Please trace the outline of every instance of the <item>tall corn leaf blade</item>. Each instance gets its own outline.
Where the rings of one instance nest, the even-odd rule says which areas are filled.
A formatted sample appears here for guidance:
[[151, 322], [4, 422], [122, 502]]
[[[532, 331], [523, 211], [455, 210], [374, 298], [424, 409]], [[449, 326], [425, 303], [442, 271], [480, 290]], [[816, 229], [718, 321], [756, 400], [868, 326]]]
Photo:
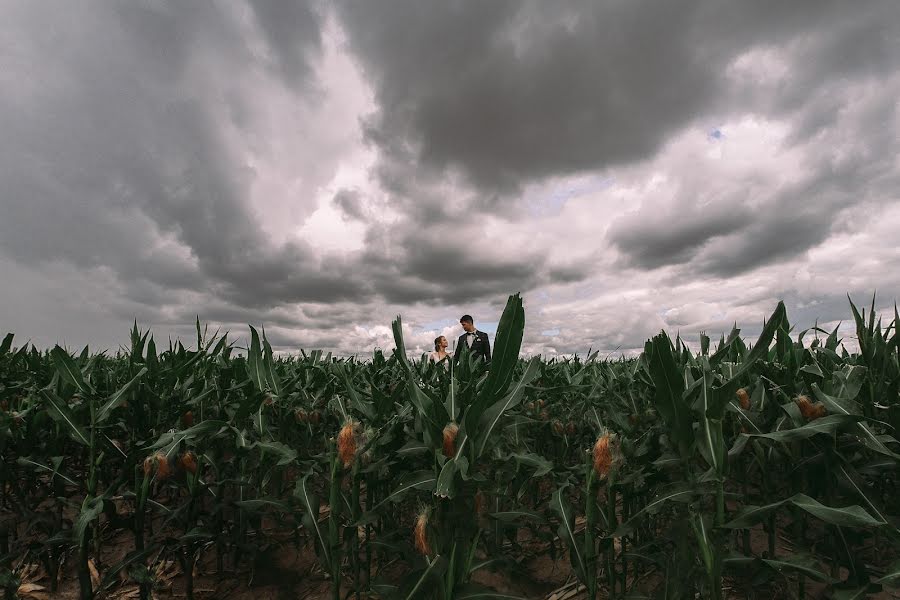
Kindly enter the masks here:
[[155, 342], [152, 336], [151, 336], [147, 344], [146, 359], [146, 365], [152, 378], [155, 375], [158, 368], [158, 357]]
[[693, 514], [690, 520], [700, 551], [700, 556], [707, 573], [711, 575], [717, 567], [716, 560], [717, 562], [716, 550], [709, 535], [710, 529], [709, 519], [699, 514]]
[[81, 509], [73, 527], [74, 541], [80, 543], [84, 537], [88, 526], [103, 512], [103, 497], [86, 497], [83, 501]]
[[10, 350], [12, 342], [14, 338], [14, 333], [7, 333], [3, 340], [0, 344], [0, 356], [5, 355]]
[[525, 314], [520, 294], [516, 294], [509, 297], [497, 328], [490, 371], [481, 393], [490, 398], [495, 398], [505, 393], [511, 382], [518, 359], [524, 334]]
[[555, 489], [550, 502], [552, 510], [560, 517], [560, 525], [558, 529], [558, 535], [566, 544], [569, 549], [570, 561], [577, 577], [584, 583], [588, 581], [587, 577], [588, 569], [594, 566], [586, 564], [579, 548], [583, 545], [575, 538], [575, 522], [573, 512], [564, 494], [567, 484]]
[[721, 476], [724, 474], [726, 458], [725, 444], [723, 436], [721, 419], [715, 419], [708, 416], [712, 393], [712, 373], [704, 367], [701, 380], [699, 380], [700, 394], [699, 400], [701, 404], [700, 417], [700, 431], [702, 438], [701, 447], [703, 451], [702, 453], [717, 476]]
[[248, 351], [247, 362], [250, 379], [258, 391], [263, 392], [267, 386], [267, 382], [259, 335], [254, 327], [250, 326], [251, 336], [251, 345]]
[[138, 373], [129, 381], [108, 398], [106, 402], [101, 406], [96, 415], [96, 423], [102, 423], [107, 419], [114, 409], [118, 407], [126, 398], [126, 394], [134, 388], [134, 387], [148, 371], [147, 367], [142, 367]]
[[362, 399], [354, 386], [346, 367], [343, 363], [339, 363], [334, 366], [337, 373], [350, 401], [351, 406], [367, 419], [371, 420], [375, 418], [375, 412], [373, 404]]
[[466, 409], [463, 426], [466, 436], [476, 436], [479, 422], [485, 410], [505, 394], [512, 381], [518, 361], [519, 354], [524, 333], [525, 317], [520, 294], [510, 296], [499, 322], [494, 347], [493, 356], [488, 375], [480, 388], [477, 399]]
[[266, 338], [264, 327], [262, 333], [262, 341], [264, 354], [263, 358], [265, 379], [268, 387], [277, 396], [281, 397], [283, 394], [282, 384], [275, 367], [275, 362], [273, 356], [273, 351], [271, 346]]
[[392, 330], [396, 348], [395, 349], [395, 356], [403, 367], [408, 372], [412, 370], [412, 369], [407, 356], [402, 330], [402, 320], [399, 314], [392, 323]]
[[740, 386], [741, 378], [749, 372], [758, 360], [768, 356], [769, 348], [776, 333], [782, 326], [786, 325], [786, 309], [783, 302], [779, 302], [775, 310], [768, 320], [756, 343], [741, 363], [739, 368], [726, 382], [714, 388], [713, 400], [707, 412], [709, 417], [721, 419], [728, 403], [734, 398], [734, 394]]
[[648, 365], [655, 388], [654, 403], [659, 413], [667, 424], [669, 434], [684, 455], [693, 440], [693, 421], [689, 405], [682, 399], [685, 389], [683, 375], [676, 364], [670, 339], [665, 332], [661, 332], [645, 345], [645, 354], [648, 358]]
[[51, 356], [56, 369], [63, 381], [72, 385], [81, 393], [86, 396], [93, 392], [87, 385], [83, 378], [82, 372], [75, 362], [67, 352], [57, 345], [51, 351]]
[[86, 446], [90, 446], [89, 437], [83, 426], [79, 423], [67, 404], [51, 390], [43, 389], [40, 394], [46, 404], [48, 413], [53, 419], [62, 424], [67, 433], [78, 443]]
[[295, 487], [294, 494], [301, 503], [305, 510], [302, 520], [303, 525], [312, 535], [315, 541], [315, 546], [320, 552], [320, 562], [325, 570], [329, 571], [332, 567], [331, 558], [331, 548], [326, 534], [320, 526], [318, 520], [320, 503], [318, 497], [314, 494], [308, 481], [313, 473], [309, 472], [298, 481]]
[[535, 357], [530, 360], [522, 377], [511, 387], [506, 395], [487, 408], [482, 415], [475, 439], [476, 456], [483, 453], [488, 442], [492, 437], [497, 426], [506, 411], [518, 405], [521, 401], [527, 387], [540, 372], [541, 361], [539, 357]]
[[[900, 460], [900, 455], [890, 450], [875, 434], [867, 424], [861, 422], [857, 422], [852, 426], [862, 443], [870, 449], [881, 454]], [[857, 417], [859, 421], [862, 421], [861, 416], [852, 414], [851, 409], [847, 407], [847, 403], [841, 400], [823, 392], [817, 384], [812, 384], [812, 389], [816, 398], [825, 405], [828, 411], [838, 416], [843, 415], [849, 417]]]

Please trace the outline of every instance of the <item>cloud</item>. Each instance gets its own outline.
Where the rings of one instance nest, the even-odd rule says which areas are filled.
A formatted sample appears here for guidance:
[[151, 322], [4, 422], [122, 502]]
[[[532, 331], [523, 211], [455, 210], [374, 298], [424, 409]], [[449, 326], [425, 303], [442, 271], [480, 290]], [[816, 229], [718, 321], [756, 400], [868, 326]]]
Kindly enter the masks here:
[[192, 339], [195, 316], [245, 337], [247, 323], [261, 324], [281, 351], [304, 346], [351, 353], [392, 345], [390, 320], [402, 312], [410, 348], [427, 350], [436, 334], [454, 335], [459, 313], [473, 313], [480, 323], [495, 323], [510, 292], [523, 292], [527, 304], [526, 352], [636, 351], [658, 328], [679, 329], [688, 340], [738, 324], [751, 336], [781, 297], [802, 326], [848, 318], [847, 292], [860, 299], [883, 289], [878, 306], [891, 306], [900, 259], [891, 239], [898, 223], [900, 56], [897, 3], [885, 0], [853, 6], [838, 1], [775, 3], [699, 0], [668, 6], [647, 2], [461, 2], [427, 5], [409, 0], [281, 3], [267, 0], [179, 6], [149, 0], [112, 6], [89, 0], [74, 13], [35, 3], [7, 5], [0, 39], [0, 270], [9, 289], [0, 306], [18, 331], [44, 344], [78, 340], [115, 347], [133, 318], [153, 327], [161, 340], [170, 335]]
[[333, 202], [341, 211], [344, 217], [349, 220], [356, 219], [354, 220], [365, 221], [365, 214], [362, 196], [357, 190], [349, 189], [341, 189], [334, 197]]

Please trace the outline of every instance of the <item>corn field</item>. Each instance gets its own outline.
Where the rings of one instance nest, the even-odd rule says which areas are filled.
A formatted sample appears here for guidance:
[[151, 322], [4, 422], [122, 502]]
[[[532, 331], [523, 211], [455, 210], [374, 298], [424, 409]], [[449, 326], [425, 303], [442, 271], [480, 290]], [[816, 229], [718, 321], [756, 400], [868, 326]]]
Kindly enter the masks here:
[[[555, 560], [570, 598], [888, 598], [900, 580], [900, 397], [900, 319], [896, 311], [887, 321], [850, 303], [860, 351], [848, 354], [835, 330], [793, 330], [780, 303], [752, 345], [735, 330], [713, 347], [704, 335], [698, 352], [660, 332], [636, 359], [603, 360], [595, 354], [565, 360], [520, 359], [526, 315], [519, 295], [510, 297], [498, 327], [490, 366], [465, 355], [458, 366], [408, 359], [399, 316], [393, 324], [396, 349], [364, 361], [303, 352], [297, 357], [276, 357], [265, 335], [250, 327], [250, 346], [239, 353], [227, 336], [207, 335], [198, 323], [195, 349], [176, 342], [160, 353], [151, 334], [134, 326], [128, 347], [113, 355], [14, 346], [12, 333], [0, 345], [0, 581], [7, 599], [42, 592], [51, 598], [68, 585], [84, 600], [132, 590], [132, 599], [158, 597], [174, 584], [183, 598], [215, 597], [194, 588], [199, 566], [219, 580], [238, 578], [252, 589], [254, 573], [273, 548], [308, 553], [333, 598], [505, 599], [518, 595], [486, 585], [483, 573], [526, 574], [529, 558], [539, 553]], [[163, 564], [177, 571], [175, 583], [162, 581]], [[112, 543], [125, 548], [113, 561], [105, 551]]]

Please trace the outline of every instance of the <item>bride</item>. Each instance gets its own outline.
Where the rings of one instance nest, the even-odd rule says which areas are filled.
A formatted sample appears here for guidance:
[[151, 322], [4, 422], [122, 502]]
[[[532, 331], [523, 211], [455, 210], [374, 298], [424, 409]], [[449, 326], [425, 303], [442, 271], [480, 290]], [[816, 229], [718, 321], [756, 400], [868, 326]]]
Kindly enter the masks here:
[[440, 336], [434, 339], [434, 346], [435, 350], [428, 355], [429, 361], [438, 363], [451, 356], [446, 351], [448, 346], [448, 342], [445, 336]]

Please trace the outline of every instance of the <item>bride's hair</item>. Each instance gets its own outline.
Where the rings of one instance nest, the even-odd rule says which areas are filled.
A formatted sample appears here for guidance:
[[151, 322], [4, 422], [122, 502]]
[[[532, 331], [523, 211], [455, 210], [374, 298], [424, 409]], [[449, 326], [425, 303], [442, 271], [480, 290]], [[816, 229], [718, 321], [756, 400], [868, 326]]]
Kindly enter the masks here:
[[434, 339], [434, 347], [435, 351], [439, 351], [440, 349], [440, 341], [445, 337], [443, 336], [438, 336], [438, 337]]

